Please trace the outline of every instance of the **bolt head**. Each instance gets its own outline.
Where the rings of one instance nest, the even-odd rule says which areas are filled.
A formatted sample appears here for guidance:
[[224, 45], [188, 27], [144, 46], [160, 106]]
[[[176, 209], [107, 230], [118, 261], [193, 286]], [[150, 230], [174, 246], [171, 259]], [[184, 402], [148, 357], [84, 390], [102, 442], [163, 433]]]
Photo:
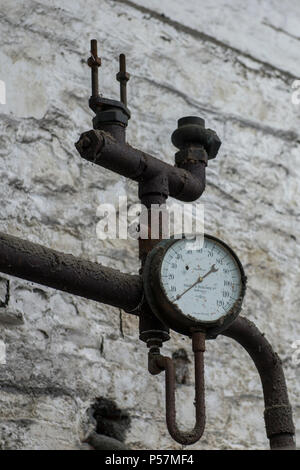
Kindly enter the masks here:
[[94, 129], [96, 129], [102, 125], [100, 124], [111, 123], [120, 123], [126, 126], [127, 126], [128, 122], [128, 116], [124, 113], [122, 109], [120, 109], [114, 108], [116, 109], [112, 109], [98, 112], [96, 115], [93, 119], [93, 125]]
[[125, 81], [127, 82], [130, 78], [130, 74], [127, 72], [118, 72], [116, 75], [116, 77], [117, 81], [122, 82], [120, 81]]

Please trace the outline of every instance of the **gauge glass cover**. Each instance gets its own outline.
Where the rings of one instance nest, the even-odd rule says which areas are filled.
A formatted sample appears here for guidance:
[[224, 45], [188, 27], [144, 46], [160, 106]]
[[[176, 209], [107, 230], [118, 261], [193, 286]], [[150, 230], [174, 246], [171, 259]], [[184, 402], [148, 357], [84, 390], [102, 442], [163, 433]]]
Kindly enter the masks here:
[[177, 306], [184, 315], [198, 322], [212, 323], [217, 321], [228, 313], [239, 298], [242, 290], [241, 272], [237, 261], [229, 249], [215, 239], [204, 237], [204, 242], [202, 248], [197, 248], [187, 239], [178, 240], [169, 247], [165, 254], [161, 264], [161, 285], [169, 301]]

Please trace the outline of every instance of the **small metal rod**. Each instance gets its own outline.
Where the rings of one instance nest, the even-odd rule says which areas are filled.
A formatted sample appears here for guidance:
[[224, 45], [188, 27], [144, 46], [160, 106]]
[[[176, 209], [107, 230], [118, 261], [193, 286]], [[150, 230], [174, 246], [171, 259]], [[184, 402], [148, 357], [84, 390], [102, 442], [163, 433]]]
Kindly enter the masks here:
[[259, 373], [263, 388], [265, 407], [264, 415], [267, 435], [270, 441], [270, 449], [296, 449], [294, 437], [295, 431], [292, 414], [292, 409], [290, 404], [283, 370], [280, 358], [274, 351], [272, 347], [265, 337], [253, 323], [244, 317], [238, 317], [227, 330], [221, 334], [235, 340], [246, 350], [252, 359]]
[[126, 58], [125, 54], [120, 54], [119, 59], [119, 72], [117, 73], [116, 78], [120, 83], [120, 100], [126, 107], [127, 105], [127, 82], [130, 78], [130, 74], [126, 72]]
[[91, 68], [91, 74], [92, 92], [92, 96], [96, 98], [99, 94], [98, 72], [98, 67], [101, 66], [101, 60], [98, 56], [97, 49], [97, 40], [92, 38], [91, 43], [91, 58], [90, 56], [87, 62], [88, 64]]
[[194, 332], [192, 338], [195, 366], [195, 397], [196, 419], [194, 428], [186, 432], [180, 431], [177, 425], [176, 420], [175, 389], [175, 371], [174, 364], [171, 358], [163, 356], [157, 353], [151, 354], [151, 349], [149, 355], [149, 372], [154, 375], [159, 373], [164, 370], [165, 374], [166, 396], [165, 395], [166, 405], [166, 421], [168, 430], [172, 438], [179, 443], [183, 445], [190, 445], [195, 443], [202, 437], [205, 426], [205, 401], [204, 378], [204, 362], [205, 340], [205, 334], [201, 332]]
[[162, 176], [163, 184], [159, 191], [165, 190], [165, 179], [167, 178], [168, 184], [169, 196], [185, 202], [190, 202], [199, 198], [202, 194], [205, 188], [205, 163], [201, 161], [190, 166], [189, 170], [184, 169], [177, 166], [175, 167], [127, 144], [117, 142], [106, 133], [100, 130], [92, 130], [82, 134], [75, 146], [81, 157], [85, 159], [133, 180], [142, 183], [149, 182], [149, 188], [154, 177]]

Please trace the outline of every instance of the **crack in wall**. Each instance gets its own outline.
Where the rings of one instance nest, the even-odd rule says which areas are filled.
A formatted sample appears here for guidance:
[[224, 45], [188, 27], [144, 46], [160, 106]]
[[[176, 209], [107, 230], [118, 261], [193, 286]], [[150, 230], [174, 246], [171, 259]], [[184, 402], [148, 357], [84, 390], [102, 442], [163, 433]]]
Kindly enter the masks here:
[[146, 77], [135, 75], [136, 78], [146, 81], [157, 87], [174, 94], [184, 100], [188, 104], [203, 112], [214, 116], [215, 118], [223, 123], [230, 122], [239, 124], [243, 127], [251, 128], [291, 143], [291, 142], [300, 143], [300, 135], [291, 130], [278, 129], [268, 125], [259, 124], [259, 122], [246, 119], [236, 115], [228, 113], [224, 113], [211, 105], [207, 106], [195, 100], [179, 90], [167, 84], [155, 81]]
[[61, 387], [60, 385], [56, 385], [50, 382], [49, 385], [39, 386], [28, 386], [22, 382], [19, 383], [15, 382], [8, 381], [6, 382], [0, 382], [0, 391], [13, 394], [20, 394], [25, 396], [38, 397], [43, 396], [60, 397], [64, 397], [86, 399], [87, 394], [86, 390], [81, 390], [79, 389], [73, 390], [66, 387]]
[[[236, 54], [251, 60], [263, 66], [264, 68], [264, 72], [279, 73], [283, 81], [290, 83], [290, 81], [298, 78], [293, 74], [272, 64], [257, 58], [252, 55], [210, 35], [185, 25], [168, 17], [164, 13], [159, 13], [153, 10], [135, 3], [130, 0], [107, 0], [116, 3], [124, 4], [143, 13], [148, 15], [153, 18], [176, 29], [189, 35], [196, 39], [211, 43], [227, 51], [229, 50]], [[256, 71], [256, 73], [262, 73], [262, 71]]]
[[300, 40], [300, 36], [297, 36], [288, 32], [283, 29], [279, 27], [277, 27], [271, 24], [266, 21], [264, 21], [263, 24], [277, 32], [279, 32], [287, 36], [299, 41]]

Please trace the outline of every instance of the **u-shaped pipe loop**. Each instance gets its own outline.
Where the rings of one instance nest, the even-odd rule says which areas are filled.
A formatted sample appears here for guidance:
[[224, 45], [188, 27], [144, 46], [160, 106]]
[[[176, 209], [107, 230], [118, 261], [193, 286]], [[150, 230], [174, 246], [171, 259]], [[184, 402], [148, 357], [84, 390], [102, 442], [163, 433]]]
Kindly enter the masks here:
[[205, 402], [204, 379], [204, 362], [205, 340], [205, 334], [201, 332], [194, 332], [192, 336], [192, 341], [194, 356], [195, 382], [195, 409], [196, 419], [194, 429], [184, 432], [179, 429], [176, 422], [175, 384], [175, 369], [174, 364], [171, 358], [157, 354], [149, 353], [149, 370], [153, 375], [165, 371], [165, 379], [166, 393], [165, 397], [166, 405], [166, 421], [168, 430], [173, 439], [179, 443], [185, 445], [190, 445], [195, 443], [202, 437], [205, 426]]

